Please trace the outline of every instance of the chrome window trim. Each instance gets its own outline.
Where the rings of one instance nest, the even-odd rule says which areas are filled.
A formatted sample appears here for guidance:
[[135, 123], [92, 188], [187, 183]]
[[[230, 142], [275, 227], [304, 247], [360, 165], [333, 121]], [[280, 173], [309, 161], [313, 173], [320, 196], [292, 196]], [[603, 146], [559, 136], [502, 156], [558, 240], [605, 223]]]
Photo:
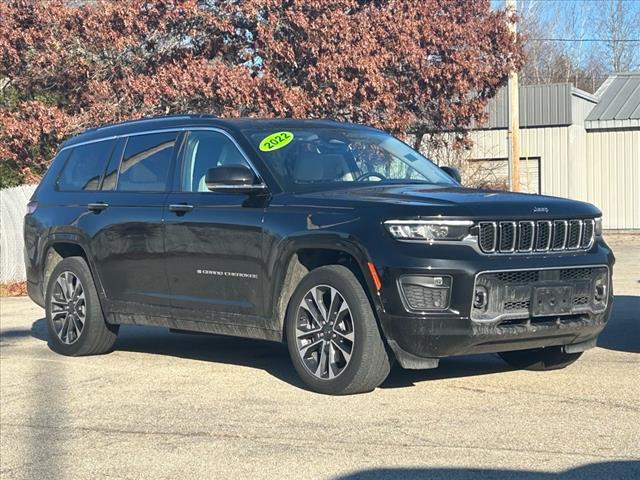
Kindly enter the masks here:
[[[263, 189], [268, 189], [267, 184], [245, 152], [233, 136], [223, 129], [216, 127], [209, 127], [196, 126], [192, 127], [182, 127], [159, 129], [149, 130], [145, 130], [118, 135], [113, 135], [106, 137], [81, 142], [65, 146], [59, 150], [59, 153], [65, 150], [88, 144], [111, 140], [116, 140], [122, 138], [152, 134], [174, 132], [205, 131], [212, 131], [220, 133], [229, 138], [238, 150], [260, 182], [253, 187]], [[214, 192], [179, 192], [182, 193], [216, 193]], [[128, 191], [122, 193], [143, 193], [141, 192], [134, 192]], [[151, 192], [154, 193], [170, 193], [171, 189], [167, 192]], [[109, 192], [118, 192], [118, 189]]]
[[[478, 277], [483, 274], [491, 273], [495, 273], [525, 271], [565, 270], [569, 269], [596, 268], [606, 268], [607, 272], [607, 287], [610, 292], [612, 280], [611, 273], [608, 264], [587, 264], [589, 265], [569, 266], [558, 266], [550, 267], [528, 268], [499, 269], [491, 270], [484, 270], [476, 273], [474, 277], [474, 282], [471, 297], [469, 317], [472, 322], [481, 324], [496, 323], [509, 314], [503, 314], [491, 319], [473, 319], [473, 301], [475, 294]], [[609, 304], [609, 294], [607, 294], [605, 303], [603, 308], [599, 310], [586, 309], [582, 312], [595, 313], [601, 313], [607, 309]]]

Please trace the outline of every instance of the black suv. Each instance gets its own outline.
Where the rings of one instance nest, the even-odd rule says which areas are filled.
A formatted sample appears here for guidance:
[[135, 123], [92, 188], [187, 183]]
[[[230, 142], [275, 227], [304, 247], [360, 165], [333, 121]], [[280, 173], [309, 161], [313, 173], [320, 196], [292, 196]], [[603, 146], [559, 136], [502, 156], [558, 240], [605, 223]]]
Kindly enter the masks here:
[[64, 143], [29, 205], [25, 221], [26, 260], [29, 296], [46, 310], [51, 348], [67, 356], [105, 353], [114, 347], [119, 324], [141, 324], [286, 342], [296, 371], [312, 390], [340, 395], [371, 390], [385, 380], [394, 359], [405, 369], [436, 368], [441, 357], [480, 352], [498, 352], [507, 363], [518, 368], [552, 369], [567, 366], [593, 345], [607, 321], [612, 303], [611, 272], [614, 256], [601, 237], [601, 212], [590, 204], [552, 197], [463, 188], [456, 170], [440, 168], [402, 142], [378, 129], [330, 121], [223, 119], [198, 115], [147, 119], [92, 129]]

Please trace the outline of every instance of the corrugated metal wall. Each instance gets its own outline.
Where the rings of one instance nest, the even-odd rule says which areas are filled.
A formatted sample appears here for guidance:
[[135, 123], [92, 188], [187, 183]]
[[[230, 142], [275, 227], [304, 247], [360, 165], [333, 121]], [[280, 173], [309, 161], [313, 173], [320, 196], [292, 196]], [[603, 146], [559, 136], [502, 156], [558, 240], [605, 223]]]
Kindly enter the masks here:
[[[522, 128], [532, 127], [568, 125], [572, 123], [572, 104], [575, 97], [574, 89], [570, 83], [563, 83], [559, 84], [535, 85], [519, 86], [519, 108], [520, 124]], [[473, 124], [473, 128], [492, 129], [502, 129], [507, 128], [509, 120], [508, 92], [506, 87], [500, 89], [487, 105], [488, 121], [483, 124]]]
[[[540, 193], [584, 201], [594, 204], [604, 212], [604, 228], [627, 230], [640, 228], [640, 130], [614, 131], [585, 131], [581, 125], [572, 125], [568, 127], [521, 129], [521, 157], [526, 158], [540, 157]], [[476, 159], [507, 158], [508, 154], [507, 130], [479, 130], [470, 133], [474, 146], [469, 157]], [[521, 183], [526, 181], [523, 177], [525, 172], [521, 171]], [[534, 190], [528, 186], [527, 191]]]
[[614, 229], [640, 229], [640, 129], [619, 131], [609, 130], [588, 132], [586, 145], [587, 155], [587, 164], [583, 175], [577, 170], [576, 175], [585, 180], [588, 201], [594, 203], [603, 211], [605, 228]]
[[[521, 159], [540, 158], [540, 177], [541, 193], [545, 194], [563, 196], [567, 197], [569, 192], [569, 157], [571, 132], [569, 127], [557, 127], [553, 128], [546, 128], [521, 130]], [[474, 143], [470, 158], [484, 159], [497, 158], [508, 158], [507, 130], [486, 130], [471, 132], [471, 138]], [[521, 171], [521, 183], [524, 175], [527, 171]], [[537, 183], [537, 179], [531, 178], [529, 180]], [[528, 191], [534, 190], [528, 187]]]

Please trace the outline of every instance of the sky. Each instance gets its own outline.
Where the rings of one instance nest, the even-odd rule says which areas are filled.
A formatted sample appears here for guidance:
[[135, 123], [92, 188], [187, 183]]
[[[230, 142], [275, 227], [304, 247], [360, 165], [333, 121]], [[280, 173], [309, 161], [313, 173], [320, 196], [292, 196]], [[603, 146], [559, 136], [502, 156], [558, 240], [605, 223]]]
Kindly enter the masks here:
[[[533, 14], [538, 14], [548, 27], [545, 35], [549, 38], [565, 40], [560, 43], [569, 47], [578, 56], [587, 57], [591, 53], [598, 54], [607, 43], [587, 40], [605, 40], [609, 35], [604, 35], [599, 29], [599, 23], [604, 15], [611, 0], [517, 0], [518, 8], [522, 15]], [[624, 35], [627, 40], [636, 40], [636, 42], [629, 42], [639, 53], [634, 60], [633, 69], [640, 69], [640, 0], [623, 0], [624, 14], [631, 26], [630, 30]], [[505, 0], [492, 0], [492, 7], [497, 8], [504, 8]]]

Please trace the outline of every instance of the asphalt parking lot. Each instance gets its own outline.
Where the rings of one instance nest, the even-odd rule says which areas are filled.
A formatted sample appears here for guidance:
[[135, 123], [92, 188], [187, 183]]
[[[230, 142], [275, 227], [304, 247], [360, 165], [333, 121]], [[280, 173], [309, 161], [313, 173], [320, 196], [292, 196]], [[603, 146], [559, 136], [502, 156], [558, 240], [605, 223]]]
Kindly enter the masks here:
[[58, 356], [47, 349], [44, 312], [26, 298], [1, 298], [0, 346], [0, 478], [127, 478], [377, 479], [556, 478], [640, 479], [640, 236], [610, 238], [618, 260], [614, 277], [616, 297], [613, 317], [596, 347], [567, 369], [545, 373], [513, 371], [492, 355], [461, 357], [442, 361], [438, 370], [406, 371], [396, 368], [382, 388], [367, 394], [348, 397], [329, 397], [307, 392], [296, 377], [284, 347], [271, 343], [212, 336], [173, 334], [159, 328], [123, 327], [113, 354], [75, 359]]

